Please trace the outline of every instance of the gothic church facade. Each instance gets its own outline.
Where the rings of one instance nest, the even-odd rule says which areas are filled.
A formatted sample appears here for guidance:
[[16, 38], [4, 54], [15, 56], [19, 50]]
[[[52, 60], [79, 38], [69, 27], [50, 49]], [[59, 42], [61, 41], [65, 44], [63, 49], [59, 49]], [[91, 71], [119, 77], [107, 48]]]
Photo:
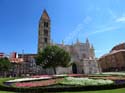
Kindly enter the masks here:
[[[75, 43], [71, 45], [65, 45], [62, 41], [62, 44], [56, 44], [52, 42], [51, 41], [51, 21], [49, 16], [46, 10], [44, 10], [39, 22], [38, 40], [38, 52], [39, 52], [48, 45], [56, 45], [64, 49], [70, 53], [72, 62], [74, 62], [73, 66], [68, 68], [63, 68], [61, 67], [57, 68], [57, 74], [68, 73], [77, 73], [81, 74], [84, 73], [88, 74], [91, 73], [95, 73], [99, 71], [97, 61], [95, 58], [95, 54], [93, 44], [92, 46], [87, 38], [85, 43], [82, 43], [77, 39], [76, 43]], [[51, 73], [51, 69], [50, 71], [48, 70], [49, 73]], [[86, 65], [87, 64], [89, 65]]]

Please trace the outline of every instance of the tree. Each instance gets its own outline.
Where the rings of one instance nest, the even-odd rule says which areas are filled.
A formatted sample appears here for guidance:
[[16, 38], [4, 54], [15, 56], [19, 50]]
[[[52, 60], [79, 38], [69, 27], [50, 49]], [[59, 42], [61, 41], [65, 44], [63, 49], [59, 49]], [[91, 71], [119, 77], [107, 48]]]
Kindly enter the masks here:
[[68, 67], [70, 63], [71, 57], [69, 53], [63, 49], [57, 46], [46, 46], [48, 47], [44, 48], [42, 52], [38, 53], [38, 56], [36, 58], [36, 64], [38, 65], [42, 65], [43, 68], [48, 68], [52, 67], [54, 71], [55, 75], [56, 73], [56, 67], [60, 66], [63, 67]]
[[11, 66], [11, 64], [9, 60], [7, 59], [9, 58], [0, 58], [0, 69], [1, 75], [2, 73], [5, 77], [6, 76], [6, 72], [10, 70]]

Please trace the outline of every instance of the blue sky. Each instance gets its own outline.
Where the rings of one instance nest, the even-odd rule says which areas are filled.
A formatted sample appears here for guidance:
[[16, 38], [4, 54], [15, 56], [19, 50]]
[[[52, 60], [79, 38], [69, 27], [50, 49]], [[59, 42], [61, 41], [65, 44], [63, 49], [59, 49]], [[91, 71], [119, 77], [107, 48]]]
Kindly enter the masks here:
[[23, 49], [25, 53], [36, 53], [37, 51], [38, 26], [38, 23], [43, 10], [44, 9], [46, 9], [51, 19], [51, 36], [52, 40], [56, 43], [61, 43], [63, 39], [64, 40], [66, 44], [71, 44], [71, 43], [76, 41], [77, 37], [81, 42], [85, 42], [86, 38], [89, 38], [90, 41], [93, 45], [95, 49], [96, 57], [99, 57], [108, 52], [114, 46], [120, 43], [125, 42], [125, 0], [0, 0], [0, 52], [2, 52], [9, 53], [13, 51], [18, 51], [16, 52], [21, 53]]

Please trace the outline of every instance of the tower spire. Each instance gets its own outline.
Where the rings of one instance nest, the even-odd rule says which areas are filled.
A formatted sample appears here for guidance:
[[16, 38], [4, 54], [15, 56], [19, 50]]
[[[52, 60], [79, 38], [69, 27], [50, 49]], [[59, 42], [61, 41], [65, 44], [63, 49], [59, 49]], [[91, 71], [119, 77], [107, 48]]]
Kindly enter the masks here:
[[46, 47], [46, 46], [51, 44], [51, 37], [50, 32], [51, 34], [50, 29], [51, 23], [50, 18], [46, 10], [44, 8], [44, 10], [40, 19], [39, 24], [38, 37], [38, 52], [42, 51], [42, 49]]
[[77, 39], [77, 43], [80, 43], [78, 37]]
[[89, 40], [90, 39], [86, 38], [86, 44], [89, 49], [90, 47], [90, 45]]
[[44, 9], [41, 17], [40, 20], [50, 20], [50, 18], [46, 10]]
[[89, 43], [89, 39], [87, 38], [86, 38], [86, 43], [90, 44]]
[[91, 46], [92, 49], [94, 49], [93, 43]]

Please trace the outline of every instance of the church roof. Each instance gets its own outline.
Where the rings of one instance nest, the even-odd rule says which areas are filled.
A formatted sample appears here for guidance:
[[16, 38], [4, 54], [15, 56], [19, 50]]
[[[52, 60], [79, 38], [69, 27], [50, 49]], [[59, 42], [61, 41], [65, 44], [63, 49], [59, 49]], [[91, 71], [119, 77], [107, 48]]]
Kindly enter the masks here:
[[125, 52], [125, 49], [120, 49], [122, 50], [115, 50], [102, 56], [101, 55], [100, 59], [105, 57], [111, 55], [121, 52]]
[[44, 10], [40, 19], [43, 19], [50, 20], [50, 18], [46, 10]]

